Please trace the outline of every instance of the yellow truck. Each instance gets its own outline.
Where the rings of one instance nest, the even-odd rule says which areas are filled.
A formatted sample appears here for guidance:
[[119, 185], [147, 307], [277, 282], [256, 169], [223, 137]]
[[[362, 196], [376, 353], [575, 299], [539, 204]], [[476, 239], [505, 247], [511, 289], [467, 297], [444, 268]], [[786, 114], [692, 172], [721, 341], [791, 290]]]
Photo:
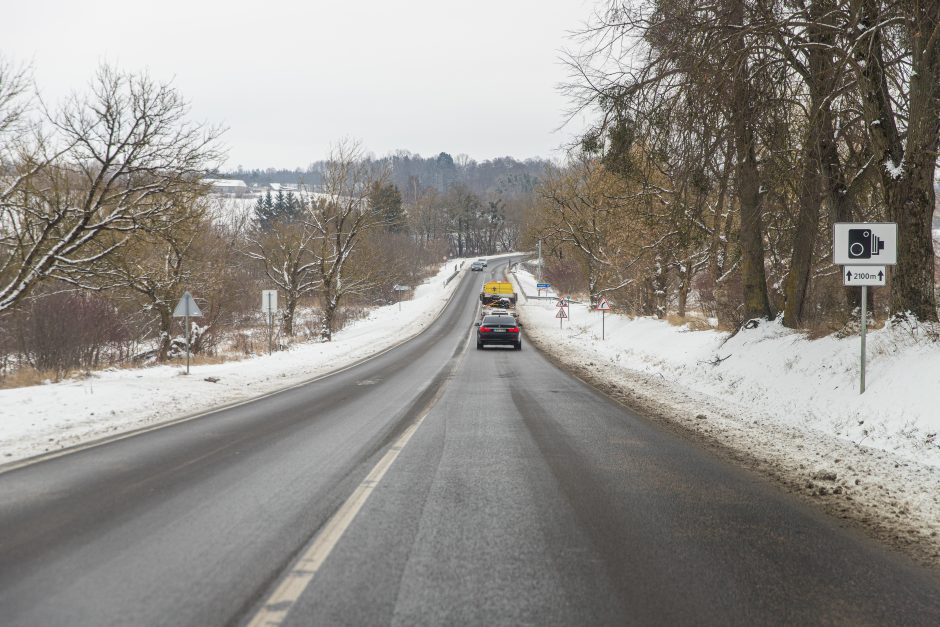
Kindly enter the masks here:
[[510, 282], [502, 281], [489, 281], [484, 283], [480, 296], [481, 303], [485, 307], [496, 307], [506, 305], [508, 300], [508, 306], [515, 306], [517, 297]]

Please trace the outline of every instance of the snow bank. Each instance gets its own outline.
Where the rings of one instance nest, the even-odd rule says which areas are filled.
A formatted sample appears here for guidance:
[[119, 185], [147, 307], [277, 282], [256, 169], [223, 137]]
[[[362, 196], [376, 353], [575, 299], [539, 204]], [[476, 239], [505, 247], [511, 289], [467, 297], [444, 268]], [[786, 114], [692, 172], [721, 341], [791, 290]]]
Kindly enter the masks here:
[[[601, 313], [574, 302], [561, 330], [554, 301], [521, 298], [520, 312], [528, 338], [584, 378], [617, 399], [651, 417], [673, 423], [742, 464], [778, 480], [793, 492], [819, 503], [833, 515], [855, 521], [886, 542], [909, 552], [916, 559], [940, 567], [940, 345], [921, 330], [901, 326], [870, 331], [868, 335], [867, 390], [859, 396], [859, 337], [810, 339], [777, 323], [765, 323], [734, 335], [713, 330], [695, 331], [659, 320], [607, 314], [603, 341]], [[537, 294], [533, 276], [520, 269], [513, 275], [522, 294]]]
[[[414, 336], [429, 325], [438, 315], [460, 281], [444, 282], [464, 260], [448, 260], [435, 276], [415, 289], [413, 299], [396, 304], [374, 309], [366, 318], [353, 322], [335, 335], [332, 342], [296, 344], [287, 351], [222, 364], [192, 366], [188, 377], [179, 364], [133, 369], [113, 369], [95, 373], [87, 378], [31, 387], [0, 390], [0, 465], [125, 432], [175, 420], [219, 406], [247, 399], [307, 381], [375, 354], [403, 341], [400, 320], [408, 320]], [[466, 272], [469, 264], [465, 263], [461, 272]]]
[[[915, 461], [940, 467], [940, 343], [926, 339], [922, 330], [898, 325], [868, 332], [868, 357], [865, 395], [859, 395], [860, 345], [858, 336], [841, 339], [833, 336], [812, 340], [775, 322], [765, 323], [754, 329], [744, 329], [735, 335], [711, 330], [695, 331], [653, 318], [633, 318], [607, 313], [605, 340], [601, 341], [601, 314], [580, 303], [570, 305], [570, 317], [560, 332], [554, 301], [529, 301], [523, 313], [528, 325], [553, 334], [551, 341], [566, 354], [592, 358], [612, 368], [625, 368], [659, 376], [692, 390], [735, 403], [787, 425], [811, 428], [850, 442], [895, 452]], [[515, 276], [527, 295], [536, 293], [534, 277], [520, 270]]]

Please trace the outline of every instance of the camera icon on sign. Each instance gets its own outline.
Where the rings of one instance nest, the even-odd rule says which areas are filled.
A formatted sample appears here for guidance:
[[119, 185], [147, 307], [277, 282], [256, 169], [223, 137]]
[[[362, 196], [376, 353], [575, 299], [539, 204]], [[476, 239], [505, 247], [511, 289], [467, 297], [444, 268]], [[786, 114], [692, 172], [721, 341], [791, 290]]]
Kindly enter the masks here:
[[878, 236], [874, 234], [868, 229], [849, 229], [848, 234], [849, 249], [848, 256], [851, 259], [868, 259], [884, 250], [885, 244]]

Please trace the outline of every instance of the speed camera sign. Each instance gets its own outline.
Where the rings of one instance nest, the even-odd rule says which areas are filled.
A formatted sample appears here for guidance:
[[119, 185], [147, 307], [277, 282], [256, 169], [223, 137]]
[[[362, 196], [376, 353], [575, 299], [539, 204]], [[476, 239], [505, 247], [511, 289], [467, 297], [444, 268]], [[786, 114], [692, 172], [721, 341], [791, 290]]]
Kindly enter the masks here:
[[897, 225], [893, 223], [834, 223], [833, 262], [837, 265], [895, 265], [897, 261]]

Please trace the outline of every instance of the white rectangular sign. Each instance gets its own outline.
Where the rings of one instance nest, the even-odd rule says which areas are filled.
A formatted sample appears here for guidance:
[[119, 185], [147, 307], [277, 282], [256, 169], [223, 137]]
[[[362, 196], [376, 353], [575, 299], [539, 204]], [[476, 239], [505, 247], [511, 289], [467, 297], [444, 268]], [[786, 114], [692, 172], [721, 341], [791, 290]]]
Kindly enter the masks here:
[[845, 286], [886, 286], [886, 266], [851, 265], [853, 266], [843, 266], [842, 273], [843, 281]]
[[897, 264], [897, 225], [893, 223], [834, 223], [833, 262], [837, 265], [871, 265], [876, 266], [893, 265]]
[[261, 312], [267, 314], [277, 312], [277, 290], [262, 290], [262, 297]]

